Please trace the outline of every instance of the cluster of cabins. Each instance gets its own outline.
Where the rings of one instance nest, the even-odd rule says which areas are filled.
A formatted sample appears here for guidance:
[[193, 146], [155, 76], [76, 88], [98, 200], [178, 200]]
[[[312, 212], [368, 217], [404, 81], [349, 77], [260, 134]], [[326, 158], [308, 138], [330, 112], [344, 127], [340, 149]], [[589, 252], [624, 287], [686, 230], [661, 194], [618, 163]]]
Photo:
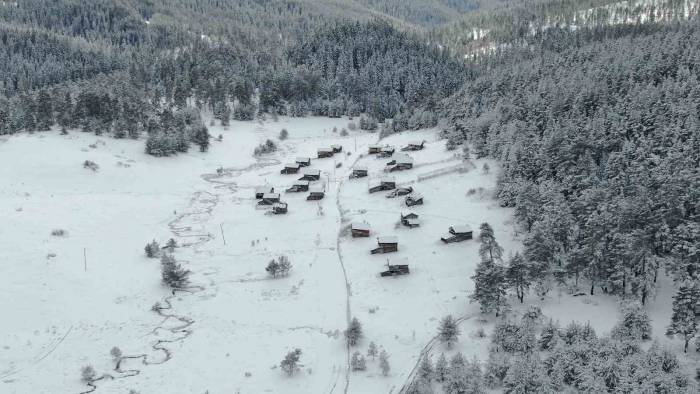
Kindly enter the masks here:
[[[414, 190], [413, 186], [399, 186], [393, 176], [388, 175], [376, 179], [371, 182], [369, 188], [369, 193], [388, 191], [387, 198], [404, 197], [406, 206], [411, 207], [423, 204], [423, 196]], [[390, 146], [372, 145], [367, 152], [371, 155], [375, 155], [379, 158], [392, 158], [386, 164], [384, 172], [392, 172], [412, 169], [414, 165], [414, 159], [405, 153], [396, 153], [396, 148]], [[457, 225], [449, 227], [447, 234], [439, 239], [446, 244], [468, 240], [473, 238], [472, 229], [467, 225]], [[380, 254], [397, 252], [399, 242], [397, 236], [379, 236], [377, 240], [377, 247], [370, 250], [370, 254]], [[379, 274], [383, 277], [410, 274], [409, 264], [387, 264], [387, 269]], [[421, 222], [418, 214], [411, 212], [405, 214], [401, 213], [399, 220], [401, 225], [410, 229], [420, 228]], [[362, 222], [351, 223], [351, 233], [353, 238], [362, 237], [370, 237], [370, 228], [369, 224]], [[401, 148], [401, 152], [419, 151], [425, 148], [425, 141], [412, 142]], [[360, 178], [369, 176], [367, 167], [357, 165], [353, 170], [349, 178]]]

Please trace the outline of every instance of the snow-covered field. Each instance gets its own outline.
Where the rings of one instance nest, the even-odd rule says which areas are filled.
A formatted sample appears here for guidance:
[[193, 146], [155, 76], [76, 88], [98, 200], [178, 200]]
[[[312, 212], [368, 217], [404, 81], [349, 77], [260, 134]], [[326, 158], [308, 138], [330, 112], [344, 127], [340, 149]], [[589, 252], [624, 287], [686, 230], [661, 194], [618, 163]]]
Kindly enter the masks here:
[[[0, 304], [5, 317], [0, 329], [0, 393], [78, 393], [91, 389], [80, 381], [80, 368], [91, 363], [103, 379], [96, 382], [97, 393], [205, 393], [398, 393], [424, 350], [440, 351], [443, 347], [433, 341], [439, 319], [448, 314], [462, 318], [459, 350], [470, 356], [486, 357], [488, 341], [471, 335], [486, 322], [478, 316], [478, 306], [467, 304], [479, 247], [475, 240], [446, 245], [439, 241], [451, 225], [490, 223], [507, 256], [519, 248], [510, 213], [491, 198], [498, 166], [489, 160], [490, 172], [482, 171], [484, 160], [466, 161], [446, 153], [435, 129], [394, 135], [380, 142], [400, 147], [413, 140], [427, 140], [425, 150], [411, 153], [416, 167], [394, 174], [399, 185], [411, 186], [424, 196], [425, 204], [407, 209], [403, 197], [385, 198], [386, 192], [368, 193], [369, 184], [382, 174], [386, 160], [367, 154], [368, 146], [377, 142], [378, 134], [358, 132], [342, 137], [331, 129], [347, 127], [348, 119], [282, 119], [278, 122], [256, 123], [234, 122], [227, 130], [212, 128], [212, 135], [223, 134], [223, 142], [213, 141], [210, 153], [192, 152], [172, 158], [146, 157], [141, 143], [97, 137], [76, 132], [61, 137], [58, 133], [26, 134], [0, 140], [0, 262], [4, 284]], [[316, 149], [340, 143], [344, 151], [328, 159], [312, 159], [312, 168], [320, 169], [327, 196], [321, 201], [306, 201], [307, 193], [283, 193], [301, 175], [280, 175], [281, 166], [299, 156], [316, 156]], [[174, 255], [192, 274], [190, 291], [172, 293], [160, 283], [160, 261], [144, 257], [143, 246], [154, 237], [162, 243], [172, 237], [180, 243]], [[555, 295], [542, 304], [545, 313], [564, 320], [591, 320], [599, 330], [609, 330], [616, 317], [616, 303], [579, 298], [580, 307]], [[342, 333], [351, 317], [360, 318], [366, 335], [357, 348], [363, 355], [372, 340], [390, 354], [391, 372], [384, 378], [376, 361], [369, 360], [367, 372], [348, 372], [348, 353]], [[271, 183], [289, 205], [288, 215], [273, 215], [256, 206], [255, 187]], [[290, 133], [278, 152], [256, 160], [251, 154], [255, 146], [269, 138], [274, 140], [283, 126]], [[288, 278], [270, 279], [264, 269], [271, 258], [286, 254], [294, 265]], [[302, 371], [290, 378], [277, 367], [287, 350], [302, 348]], [[398, 253], [371, 255], [378, 236], [398, 236]], [[411, 274], [392, 278], [378, 276], [388, 262], [410, 265]], [[370, 238], [351, 238], [347, 227], [352, 221], [370, 223]], [[397, 224], [401, 213], [418, 213], [421, 227], [410, 229]], [[116, 371], [108, 351], [117, 345], [127, 357]], [[369, 178], [348, 179], [353, 166], [368, 166]], [[96, 172], [82, 168], [83, 160], [92, 160], [101, 167]], [[64, 236], [52, 236], [54, 229], [66, 230]], [[150, 309], [158, 302], [160, 315]]]

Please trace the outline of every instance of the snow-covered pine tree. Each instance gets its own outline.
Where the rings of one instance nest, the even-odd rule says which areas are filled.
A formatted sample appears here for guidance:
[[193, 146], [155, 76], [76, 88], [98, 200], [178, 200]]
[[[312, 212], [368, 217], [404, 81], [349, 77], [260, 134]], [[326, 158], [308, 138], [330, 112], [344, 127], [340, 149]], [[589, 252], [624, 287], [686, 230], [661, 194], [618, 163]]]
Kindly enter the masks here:
[[283, 359], [280, 364], [281, 369], [291, 377], [298, 369], [298, 364], [302, 353], [301, 349], [297, 348], [288, 352]]
[[190, 271], [183, 268], [180, 265], [171, 254], [164, 253], [161, 257], [162, 282], [173, 289], [182, 289], [188, 284], [189, 280]]
[[362, 371], [366, 370], [366, 361], [363, 355], [361, 355], [359, 351], [355, 351], [352, 356], [351, 359], [351, 367], [353, 371]]
[[550, 319], [546, 325], [542, 329], [538, 342], [539, 349], [544, 351], [553, 349], [556, 345], [560, 339], [560, 329], [558, 323]]
[[510, 287], [515, 290], [518, 300], [523, 304], [524, 297], [531, 284], [530, 273], [530, 267], [520, 253], [516, 252], [508, 261], [506, 270], [505, 271], [505, 279]]
[[145, 253], [148, 258], [154, 258], [158, 256], [160, 252], [160, 247], [157, 241], [153, 240], [153, 241], [147, 244], [144, 249]]
[[651, 338], [651, 320], [642, 306], [636, 302], [632, 302], [622, 307], [622, 315], [616, 326], [612, 329], [611, 336], [616, 339], [623, 340], [647, 340]]
[[698, 320], [697, 309], [700, 304], [700, 292], [696, 284], [687, 280], [679, 288], [673, 298], [671, 322], [666, 332], [667, 335], [680, 335], [684, 342], [684, 352], [687, 352], [688, 346], [693, 337], [697, 336], [698, 330]]
[[372, 357], [372, 360], [376, 360], [375, 359], [378, 354], [378, 350], [376, 345], [372, 340], [369, 344], [367, 352], [368, 357]]
[[454, 319], [452, 315], [446, 315], [440, 322], [438, 329], [438, 337], [440, 341], [447, 344], [448, 349], [451, 349], [453, 343], [457, 341], [460, 333], [456, 320]]
[[389, 356], [385, 349], [382, 349], [379, 355], [380, 368], [384, 377], [388, 375], [390, 371]]
[[422, 359], [418, 371], [418, 376], [422, 379], [429, 382], [433, 379], [434, 373], [434, 369], [432, 361], [430, 355], [426, 354]]
[[363, 335], [361, 322], [355, 317], [353, 317], [346, 331], [345, 332], [345, 336], [349, 346], [355, 346], [362, 337]]
[[434, 371], [435, 380], [439, 382], [443, 382], [446, 378], [448, 371], [448, 367], [449, 367], [447, 359], [444, 353], [441, 353], [437, 360], [435, 364]]

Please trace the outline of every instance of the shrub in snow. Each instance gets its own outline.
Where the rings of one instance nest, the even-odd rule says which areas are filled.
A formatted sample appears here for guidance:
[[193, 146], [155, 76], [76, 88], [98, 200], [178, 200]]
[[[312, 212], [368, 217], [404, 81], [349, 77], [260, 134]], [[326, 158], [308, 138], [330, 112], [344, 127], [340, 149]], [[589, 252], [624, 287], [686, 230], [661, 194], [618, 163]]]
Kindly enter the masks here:
[[356, 123], [352, 122], [349, 122], [347, 128], [351, 131], [356, 131], [358, 127]]
[[345, 336], [350, 346], [355, 346], [362, 337], [363, 333], [362, 332], [362, 328], [361, 324], [358, 319], [354, 317], [349, 324], [348, 328], [345, 332]]
[[84, 366], [81, 370], [81, 375], [82, 381], [87, 383], [91, 382], [95, 379], [96, 375], [96, 371], [94, 369], [91, 365], [86, 365], [88, 366]]
[[285, 140], [287, 139], [289, 134], [287, 130], [284, 128], [280, 131], [278, 139], [281, 140]]
[[254, 119], [256, 109], [254, 105], [246, 104], [239, 104], [235, 106], [233, 113], [233, 119], [241, 121], [249, 121]]
[[389, 357], [388, 353], [383, 349], [382, 350], [379, 355], [380, 363], [380, 368], [382, 372], [383, 376], [387, 376], [390, 371]]
[[290, 261], [288, 257], [282, 254], [277, 260], [273, 259], [270, 261], [265, 269], [273, 278], [287, 276], [292, 266]]
[[94, 162], [89, 160], [85, 160], [83, 164], [83, 166], [84, 168], [89, 169], [93, 171], [97, 171], [99, 169], [99, 165]]
[[346, 128], [342, 128], [340, 132], [340, 136], [348, 136], [349, 133], [348, 132]]
[[587, 322], [585, 326], [577, 322], [571, 322], [565, 329], [563, 335], [564, 340], [567, 345], [571, 345], [577, 342], [583, 342], [590, 341], [596, 338], [596, 334], [594, 330]]
[[438, 330], [438, 337], [440, 341], [447, 344], [448, 349], [452, 348], [453, 343], [457, 341], [458, 337], [460, 334], [456, 320], [450, 314], [442, 319], [439, 325]]
[[482, 167], [482, 170], [484, 174], [488, 174], [490, 170], [490, 165], [489, 167], [488, 163], [484, 163]]
[[366, 370], [366, 361], [363, 355], [361, 355], [359, 351], [355, 351], [352, 356], [351, 361], [351, 367], [353, 371], [362, 371]]
[[172, 238], [170, 238], [166, 244], [165, 248], [166, 247], [172, 253], [175, 248], [177, 248], [177, 241]]
[[254, 156], [258, 156], [275, 152], [278, 148], [274, 141], [273, 141], [269, 139], [264, 143], [260, 144], [259, 146], [254, 149]]
[[169, 254], [164, 254], [161, 256], [162, 282], [173, 289], [179, 289], [183, 288], [188, 284], [189, 280], [190, 271], [182, 268], [180, 264], [176, 262], [175, 257]]
[[542, 330], [538, 342], [538, 346], [540, 350], [549, 350], [553, 349], [558, 342], [560, 338], [561, 333], [558, 324], [551, 320], [542, 328]]
[[144, 249], [145, 253], [148, 258], [154, 258], [158, 256], [160, 252], [160, 247], [157, 241], [153, 240], [153, 241], [147, 244]]
[[612, 330], [611, 335], [613, 338], [621, 340], [647, 340], [651, 338], [651, 320], [641, 305], [635, 302], [623, 307], [623, 313], [620, 320]]
[[297, 348], [287, 353], [283, 360], [281, 361], [280, 366], [282, 370], [290, 376], [291, 376], [297, 371], [299, 367], [298, 365], [302, 351]]
[[122, 352], [119, 348], [115, 346], [110, 350], [110, 354], [115, 362], [119, 362], [122, 356]]
[[67, 231], [63, 229], [55, 229], [51, 231], [51, 235], [53, 236], [62, 237], [67, 235]]

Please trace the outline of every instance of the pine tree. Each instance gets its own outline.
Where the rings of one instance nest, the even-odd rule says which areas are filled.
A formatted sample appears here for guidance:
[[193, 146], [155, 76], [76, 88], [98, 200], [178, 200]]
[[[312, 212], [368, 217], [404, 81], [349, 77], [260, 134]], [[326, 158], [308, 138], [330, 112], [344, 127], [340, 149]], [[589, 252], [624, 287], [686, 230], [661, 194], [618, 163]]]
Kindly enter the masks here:
[[371, 341], [368, 347], [367, 354], [370, 357], [372, 357], [372, 360], [376, 360], [375, 359], [378, 354], [378, 350], [376, 344], [372, 341]]
[[390, 365], [388, 360], [389, 356], [386, 350], [382, 349], [379, 355], [380, 368], [382, 372], [383, 376], [387, 376], [390, 371]]
[[456, 320], [451, 315], [447, 315], [442, 319], [438, 328], [438, 337], [440, 341], [447, 344], [448, 349], [451, 349], [453, 343], [457, 341], [460, 334], [457, 324]]
[[302, 353], [301, 349], [296, 348], [286, 354], [284, 358], [280, 364], [281, 369], [291, 377], [298, 369], [298, 364]]
[[671, 322], [667, 330], [667, 335], [681, 335], [684, 341], [684, 352], [687, 352], [688, 346], [693, 337], [697, 336], [698, 330], [698, 317], [696, 313], [696, 309], [700, 303], [700, 293], [694, 283], [690, 282], [685, 282], [679, 288], [676, 294], [673, 298]]
[[173, 289], [182, 289], [188, 284], [189, 280], [190, 271], [183, 268], [181, 266], [171, 254], [163, 254], [161, 257], [162, 281], [167, 285]]
[[356, 317], [353, 317], [349, 325], [347, 330], [345, 332], [345, 336], [347, 340], [349, 346], [355, 346], [360, 339], [361, 339], [363, 335], [362, 330], [362, 325]]
[[646, 312], [641, 305], [635, 302], [623, 307], [623, 314], [620, 320], [612, 330], [611, 335], [614, 338], [622, 340], [647, 340], [651, 338], [651, 321]]
[[539, 349], [544, 351], [545, 350], [551, 350], [555, 347], [559, 340], [561, 334], [560, 333], [559, 325], [557, 323], [550, 319], [548, 323], [543, 327], [538, 341]]
[[428, 382], [432, 380], [434, 372], [432, 361], [429, 355], [425, 355], [422, 359], [419, 367], [418, 374], [419, 377]]
[[531, 280], [529, 274], [530, 270], [529, 266], [523, 257], [518, 253], [517, 253], [509, 259], [505, 274], [506, 280], [511, 288], [515, 289], [518, 300], [523, 303], [525, 293], [529, 288], [531, 284]]
[[448, 369], [448, 362], [446, 357], [444, 353], [441, 353], [437, 360], [435, 364], [434, 373], [436, 381], [440, 382], [444, 381], [447, 375]]
[[353, 371], [362, 371], [366, 370], [366, 362], [365, 357], [361, 355], [359, 351], [355, 351], [352, 356], [351, 361], [351, 367]]
[[148, 258], [153, 258], [158, 256], [160, 252], [160, 247], [158, 243], [154, 239], [153, 241], [147, 244], [144, 249], [145, 253]]

